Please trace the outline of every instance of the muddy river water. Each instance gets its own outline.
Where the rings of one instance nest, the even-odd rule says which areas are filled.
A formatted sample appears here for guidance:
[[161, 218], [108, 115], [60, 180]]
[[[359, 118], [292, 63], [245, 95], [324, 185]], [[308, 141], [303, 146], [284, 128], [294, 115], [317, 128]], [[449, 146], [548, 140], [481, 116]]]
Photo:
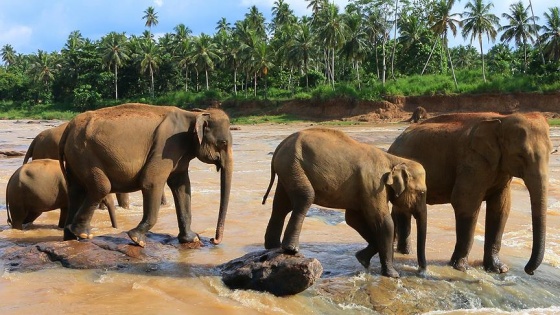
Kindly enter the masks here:
[[[424, 275], [417, 272], [416, 255], [395, 254], [395, 266], [402, 277], [398, 279], [381, 278], [379, 259], [376, 255], [369, 270], [365, 270], [354, 257], [354, 253], [365, 246], [365, 241], [345, 223], [343, 212], [313, 206], [306, 219], [300, 239], [302, 253], [307, 257], [315, 257], [323, 264], [323, 276], [310, 288], [298, 295], [280, 298], [266, 293], [231, 290], [223, 285], [216, 266], [255, 250], [262, 249], [265, 228], [271, 211], [272, 198], [263, 206], [261, 200], [269, 181], [271, 154], [282, 139], [307, 125], [254, 125], [232, 131], [234, 139], [234, 178], [223, 244], [183, 251], [153, 268], [135, 273], [103, 270], [76, 270], [60, 267], [40, 271], [16, 272], [0, 269], [0, 314], [206, 314], [415, 314], [421, 313], [442, 314], [552, 314], [560, 312], [560, 154], [550, 156], [550, 188], [548, 198], [547, 244], [543, 263], [531, 277], [522, 270], [530, 256], [532, 241], [530, 203], [528, 193], [521, 180], [514, 178], [512, 210], [503, 236], [501, 259], [511, 267], [509, 273], [500, 275], [486, 273], [481, 266], [484, 237], [484, 203], [479, 216], [474, 245], [469, 258], [472, 268], [466, 272], [457, 271], [447, 265], [455, 243], [454, 216], [450, 205], [428, 206], [427, 271]], [[215, 228], [219, 199], [219, 175], [213, 166], [193, 161], [190, 172], [193, 192], [193, 229], [203, 237], [212, 238]], [[6, 223], [5, 187], [10, 175], [22, 164], [22, 157], [0, 159], [0, 248], [3, 240], [30, 243], [62, 239], [62, 231], [56, 228], [59, 210], [45, 213], [24, 231], [11, 230]], [[0, 150], [24, 150], [38, 132], [62, 123], [58, 121], [0, 121]], [[130, 210], [117, 207], [118, 230], [112, 229], [106, 211], [97, 211], [92, 222], [96, 235], [126, 231], [136, 226], [142, 215], [142, 201], [140, 193], [132, 193]], [[386, 150], [406, 124], [380, 124], [337, 127], [360, 141], [372, 143]], [[158, 221], [152, 231], [177, 235], [178, 231], [174, 209], [172, 203], [161, 208]], [[560, 129], [552, 128], [551, 136], [554, 146], [560, 145]], [[167, 200], [173, 200], [167, 188]]]

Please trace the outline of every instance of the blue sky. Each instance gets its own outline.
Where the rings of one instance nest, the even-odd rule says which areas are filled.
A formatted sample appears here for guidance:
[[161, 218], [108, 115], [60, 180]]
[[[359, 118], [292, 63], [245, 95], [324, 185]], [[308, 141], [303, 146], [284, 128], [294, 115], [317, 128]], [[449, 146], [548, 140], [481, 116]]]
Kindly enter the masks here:
[[[252, 5], [256, 5], [269, 22], [274, 0], [0, 0], [0, 47], [10, 43], [18, 53], [30, 54], [40, 49], [50, 52], [62, 49], [70, 33], [75, 30], [79, 30], [83, 36], [95, 40], [112, 31], [124, 32], [128, 35], [139, 35], [146, 29], [142, 17], [147, 7], [153, 6], [158, 16], [159, 24], [151, 29], [154, 34], [172, 32], [175, 26], [182, 23], [189, 27], [195, 36], [201, 33], [214, 34], [216, 24], [223, 16], [232, 24], [236, 21], [242, 19]], [[560, 6], [560, 0], [532, 0], [535, 15], [543, 17], [543, 13], [553, 6]], [[308, 2], [301, 0], [285, 0], [297, 16], [310, 15], [310, 11], [306, 7]], [[518, 1], [512, 0], [492, 0], [494, 7], [493, 13], [500, 17], [502, 13], [507, 12], [510, 4]], [[457, 1], [453, 12], [463, 12], [466, 0]], [[469, 44], [459, 36], [455, 39], [451, 39], [451, 45]], [[333, 0], [342, 10], [349, 0]], [[529, 0], [521, 0], [527, 5]], [[491, 46], [485, 41], [484, 46]]]

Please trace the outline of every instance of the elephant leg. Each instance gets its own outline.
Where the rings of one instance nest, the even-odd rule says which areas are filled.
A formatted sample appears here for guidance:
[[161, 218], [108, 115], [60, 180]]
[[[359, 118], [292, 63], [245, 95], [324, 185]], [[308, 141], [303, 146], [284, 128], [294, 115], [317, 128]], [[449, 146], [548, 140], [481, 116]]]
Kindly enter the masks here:
[[146, 243], [146, 233], [156, 224], [159, 211], [161, 195], [164, 183], [159, 184], [145, 185], [142, 190], [143, 200], [143, 216], [140, 223], [134, 228], [127, 232], [128, 235], [133, 242], [141, 247], [145, 247]]
[[66, 207], [61, 207], [60, 212], [59, 220], [58, 225], [59, 228], [64, 228], [66, 220], [68, 213], [68, 208]]
[[[172, 174], [166, 182], [171, 189], [174, 200], [179, 230], [178, 239], [180, 243], [184, 243], [199, 242], [199, 237], [195, 232], [191, 230], [192, 215], [191, 212], [191, 188], [189, 174], [185, 172], [186, 173]], [[161, 199], [164, 195], [163, 194], [164, 187], [162, 186], [161, 192], [163, 193], [158, 196], [158, 202], [161, 206]]]
[[404, 211], [400, 211], [402, 210], [393, 204], [393, 209], [391, 214], [395, 227], [395, 232], [397, 243], [397, 252], [404, 254], [409, 254], [412, 252], [410, 243], [411, 223], [411, 214]]
[[22, 206], [16, 205], [12, 203], [12, 204], [9, 205], [9, 209], [11, 218], [11, 227], [14, 229], [22, 230], [23, 228], [23, 223], [28, 214], [27, 215], [27, 210]]
[[91, 195], [87, 194], [81, 206], [78, 210], [75, 215], [72, 223], [68, 227], [69, 232], [79, 239], [91, 239], [93, 236], [90, 231], [91, 230], [90, 223], [93, 216], [94, 212], [98, 207], [102, 199], [102, 197], [98, 195]]
[[297, 253], [299, 250], [299, 238], [303, 222], [310, 207], [314, 200], [315, 196], [314, 190], [311, 184], [306, 178], [302, 178], [302, 182], [295, 184], [295, 187], [290, 188], [286, 188], [289, 196], [291, 196], [290, 200], [293, 206], [292, 212], [284, 233], [282, 244], [282, 248], [286, 253], [293, 254]]
[[165, 188], [164, 190], [161, 197], [161, 205], [167, 205], [168, 203], [165, 193]]
[[509, 269], [507, 265], [501, 262], [498, 255], [501, 248], [501, 242], [506, 222], [508, 218], [511, 206], [511, 196], [510, 185], [509, 184], [499, 192], [487, 199], [486, 203], [487, 207], [486, 212], [485, 234], [484, 255], [483, 264], [486, 271], [501, 273], [506, 273]]
[[375, 238], [379, 252], [380, 261], [382, 268], [382, 275], [394, 278], [398, 278], [399, 276], [393, 265], [393, 251], [394, 225], [391, 216], [388, 210], [384, 213], [375, 209], [374, 208], [373, 212], [367, 211], [365, 215], [370, 229], [374, 231], [375, 235]]
[[113, 228], [117, 228], [116, 213], [115, 204], [114, 199], [111, 194], [109, 194], [103, 199], [101, 204], [105, 205], [110, 217], [111, 223]]
[[130, 207], [130, 198], [128, 193], [116, 193], [116, 195], [117, 201], [119, 206], [125, 209], [129, 209]]
[[345, 219], [347, 224], [358, 232], [368, 243], [367, 247], [357, 252], [355, 256], [360, 263], [364, 268], [368, 269], [370, 265], [370, 261], [373, 256], [378, 253], [375, 239], [375, 235], [369, 227], [365, 218], [361, 213], [360, 210], [351, 209], [347, 209], [345, 215]]
[[281, 240], [282, 230], [284, 226], [285, 219], [288, 213], [292, 210], [292, 206], [288, 195], [283, 185], [279, 182], [276, 189], [273, 201], [272, 211], [271, 216], [268, 223], [265, 234], [265, 240], [264, 245], [266, 249], [279, 248], [281, 247]]
[[41, 212], [29, 212], [23, 221], [23, 224], [28, 224], [33, 222], [43, 213]]
[[475, 229], [481, 202], [479, 199], [474, 198], [469, 196], [469, 198], [463, 198], [459, 201], [454, 201], [452, 196], [452, 205], [455, 211], [456, 231], [456, 242], [454, 251], [451, 258], [450, 263], [454, 268], [461, 271], [465, 271], [469, 268], [468, 261], [468, 255], [472, 246], [474, 238]]

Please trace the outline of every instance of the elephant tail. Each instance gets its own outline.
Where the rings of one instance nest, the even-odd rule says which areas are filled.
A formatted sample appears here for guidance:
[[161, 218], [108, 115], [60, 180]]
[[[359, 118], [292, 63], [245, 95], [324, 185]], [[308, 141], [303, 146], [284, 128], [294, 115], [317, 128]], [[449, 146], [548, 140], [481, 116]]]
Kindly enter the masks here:
[[274, 168], [273, 163], [271, 163], [271, 177], [269, 185], [265, 194], [263, 197], [262, 204], [264, 205], [273, 185], [275, 180], [275, 176], [276, 174]]
[[26, 164], [32, 156], [33, 154], [34, 148], [36, 141], [37, 137], [36, 139], [35, 137], [29, 146], [27, 151], [24, 157], [23, 164]]

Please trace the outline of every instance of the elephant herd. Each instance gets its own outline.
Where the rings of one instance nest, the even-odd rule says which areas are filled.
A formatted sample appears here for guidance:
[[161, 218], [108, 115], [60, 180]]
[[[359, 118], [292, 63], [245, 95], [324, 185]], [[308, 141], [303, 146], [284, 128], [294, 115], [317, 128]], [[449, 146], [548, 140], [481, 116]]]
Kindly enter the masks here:
[[[264, 237], [265, 249], [282, 248], [285, 253], [292, 254], [299, 252], [299, 238], [304, 218], [311, 204], [345, 210], [345, 221], [366, 240], [367, 246], [356, 253], [356, 258], [367, 269], [374, 254], [379, 253], [383, 276], [399, 277], [393, 265], [394, 241], [398, 252], [410, 254], [411, 217], [417, 221], [417, 256], [420, 270], [426, 269], [427, 204], [451, 204], [455, 213], [456, 244], [449, 264], [459, 270], [468, 269], [468, 255], [473, 244], [475, 227], [482, 202], [486, 201], [486, 218], [483, 266], [489, 272], [506, 273], [509, 267], [498, 258], [502, 236], [511, 206], [511, 177], [522, 178], [530, 194], [533, 232], [532, 254], [524, 270], [531, 275], [542, 262], [545, 248], [549, 155], [552, 151], [547, 120], [540, 113], [460, 113], [437, 116], [412, 125], [402, 132], [386, 152], [372, 145], [358, 142], [341, 131], [320, 127], [304, 129], [285, 138], [277, 147], [272, 157], [270, 183], [262, 200], [264, 204], [278, 176], [271, 214]], [[139, 224], [128, 232], [130, 239], [139, 246], [145, 246], [147, 233], [156, 222], [165, 183], [172, 191], [179, 227], [178, 241], [182, 243], [199, 241], [198, 236], [191, 228], [191, 188], [188, 170], [190, 161], [196, 158], [205, 163], [213, 164], [220, 173], [220, 203], [214, 245], [222, 240], [231, 187], [233, 168], [232, 138], [229, 117], [220, 109], [186, 111], [176, 107], [139, 104], [124, 104], [79, 114], [68, 123], [42, 132], [32, 142], [21, 167], [10, 177], [6, 192], [9, 225], [18, 229], [33, 221], [43, 212], [61, 208], [59, 227], [64, 228], [64, 240], [91, 238], [90, 220], [101, 202], [107, 205], [113, 226], [117, 226], [111, 194], [116, 192], [122, 206], [126, 204], [126, 193], [141, 190], [143, 199], [143, 215]], [[285, 219], [290, 212], [285, 230]]]

